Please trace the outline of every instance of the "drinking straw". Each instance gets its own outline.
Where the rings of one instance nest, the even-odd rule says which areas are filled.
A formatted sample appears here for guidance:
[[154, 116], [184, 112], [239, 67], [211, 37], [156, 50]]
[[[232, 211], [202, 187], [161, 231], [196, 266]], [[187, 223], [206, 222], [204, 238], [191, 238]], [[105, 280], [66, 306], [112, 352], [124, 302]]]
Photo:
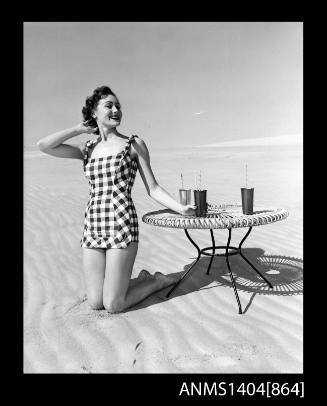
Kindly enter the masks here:
[[182, 189], [184, 189], [183, 180], [183, 175], [181, 172], [181, 179], [182, 185]]
[[246, 189], [247, 187], [247, 163], [246, 165]]

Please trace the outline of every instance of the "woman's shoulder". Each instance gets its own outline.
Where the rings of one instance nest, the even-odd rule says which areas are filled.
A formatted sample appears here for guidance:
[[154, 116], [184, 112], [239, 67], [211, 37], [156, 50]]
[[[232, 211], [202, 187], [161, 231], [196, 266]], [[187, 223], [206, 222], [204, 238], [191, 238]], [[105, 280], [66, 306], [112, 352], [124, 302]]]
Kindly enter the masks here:
[[136, 157], [140, 154], [144, 154], [144, 153], [148, 154], [148, 150], [145, 142], [142, 138], [137, 135], [133, 135], [131, 138], [133, 142], [131, 144], [131, 149], [132, 157]]
[[138, 135], [135, 134], [131, 136], [132, 144], [133, 145], [138, 145], [142, 147], [143, 146], [145, 146], [145, 141]]
[[88, 141], [79, 141], [76, 145], [82, 152], [85, 151], [86, 148], [90, 146], [91, 140], [86, 140]]
[[83, 141], [78, 142], [76, 146], [79, 148], [83, 155], [90, 149], [92, 149], [92, 148], [96, 142], [96, 140], [95, 140], [89, 139], [91, 140]]
[[134, 147], [138, 149], [140, 148], [143, 149], [147, 149], [146, 143], [145, 143], [144, 139], [137, 135], [132, 135], [131, 140], [132, 140], [131, 144], [133, 148]]

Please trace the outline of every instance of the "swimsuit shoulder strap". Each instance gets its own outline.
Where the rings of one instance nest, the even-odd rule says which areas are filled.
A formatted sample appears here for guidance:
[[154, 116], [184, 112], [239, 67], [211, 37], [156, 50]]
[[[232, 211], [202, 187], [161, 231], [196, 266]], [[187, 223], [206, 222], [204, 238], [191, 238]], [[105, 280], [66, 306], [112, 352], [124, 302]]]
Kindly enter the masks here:
[[132, 135], [129, 139], [127, 145], [129, 148], [130, 146], [135, 139], [135, 138], [139, 136], [137, 135]]
[[138, 135], [134, 135], [136, 134], [132, 135], [129, 139], [129, 142], [131, 142], [136, 138], [134, 137], [138, 137]]
[[134, 141], [135, 137], [139, 137], [136, 135], [131, 135], [133, 136], [129, 137], [128, 141], [126, 142], [125, 151], [127, 151], [130, 147], [132, 142]]
[[95, 140], [90, 140], [86, 141], [84, 149], [84, 154], [83, 158], [84, 164], [85, 166], [88, 161], [89, 157], [89, 151], [94, 145], [98, 140], [97, 139]]

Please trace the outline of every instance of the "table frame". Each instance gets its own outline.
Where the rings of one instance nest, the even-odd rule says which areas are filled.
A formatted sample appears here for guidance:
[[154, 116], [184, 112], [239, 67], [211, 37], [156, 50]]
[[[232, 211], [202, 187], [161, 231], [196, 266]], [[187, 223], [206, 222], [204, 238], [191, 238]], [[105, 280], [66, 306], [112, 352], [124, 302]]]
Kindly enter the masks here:
[[[225, 257], [231, 280], [234, 291], [236, 298], [239, 310], [239, 314], [243, 314], [241, 305], [233, 275], [231, 269], [229, 261], [229, 256], [235, 255], [239, 254], [251, 267], [256, 273], [260, 275], [263, 280], [267, 283], [270, 289], [274, 289], [272, 285], [262, 274], [244, 255], [242, 251], [242, 246], [246, 239], [249, 235], [252, 229], [252, 226], [250, 226], [246, 234], [240, 242], [238, 247], [230, 246], [231, 236], [231, 228], [228, 228], [229, 233], [228, 237], [227, 246], [216, 246], [213, 231], [213, 229], [210, 229], [211, 236], [212, 242], [212, 246], [201, 249], [197, 245], [190, 236], [186, 228], [183, 229], [187, 237], [192, 244], [197, 250], [198, 254], [196, 259], [191, 266], [182, 276], [173, 287], [169, 291], [166, 296], [168, 298], [190, 272], [194, 267], [201, 257], [201, 255], [211, 256], [210, 262], [206, 272], [207, 275], [209, 275], [214, 256], [223, 256]], [[225, 253], [222, 254], [216, 253], [216, 249], [225, 249]], [[212, 250], [212, 253], [206, 253], [210, 250]], [[230, 253], [229, 250], [234, 250]]]

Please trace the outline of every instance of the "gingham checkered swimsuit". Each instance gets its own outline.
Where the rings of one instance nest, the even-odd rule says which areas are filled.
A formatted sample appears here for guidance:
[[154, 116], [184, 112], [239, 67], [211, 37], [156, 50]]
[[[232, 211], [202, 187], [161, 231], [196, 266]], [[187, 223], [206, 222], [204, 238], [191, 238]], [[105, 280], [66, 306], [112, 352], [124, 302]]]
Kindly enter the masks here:
[[131, 158], [130, 151], [130, 144], [137, 135], [132, 135], [128, 140], [123, 151], [115, 155], [97, 158], [89, 158], [90, 151], [100, 139], [86, 141], [84, 156], [84, 169], [85, 175], [89, 182], [90, 188], [90, 194], [85, 213], [84, 229], [83, 236], [81, 240], [81, 246], [87, 248], [126, 248], [131, 241], [138, 242], [138, 223], [137, 214], [131, 196], [131, 190], [133, 186], [138, 168], [136, 161]]

